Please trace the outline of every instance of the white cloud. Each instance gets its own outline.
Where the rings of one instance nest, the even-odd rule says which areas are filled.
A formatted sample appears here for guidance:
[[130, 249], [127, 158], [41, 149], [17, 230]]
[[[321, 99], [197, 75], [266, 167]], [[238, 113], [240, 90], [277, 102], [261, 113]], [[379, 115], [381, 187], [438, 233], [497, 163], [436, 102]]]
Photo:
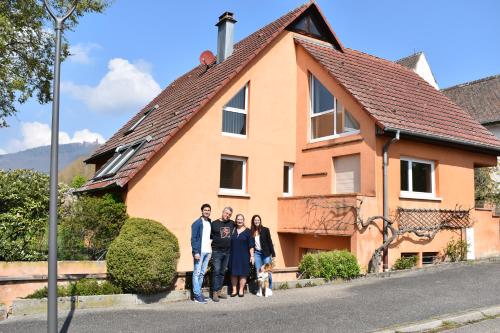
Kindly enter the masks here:
[[0, 150], [0, 155], [8, 154], [7, 153], [5, 150], [1, 149]]
[[[0, 149], [0, 153], [15, 152], [23, 150], [51, 144], [51, 130], [48, 124], [36, 122], [23, 122], [21, 125], [21, 131], [22, 139], [12, 139], [5, 150]], [[59, 133], [59, 144], [93, 142], [104, 143], [104, 138], [101, 134], [92, 132], [88, 129], [84, 129], [73, 132], [75, 133], [71, 137], [68, 133], [61, 131]]]
[[80, 43], [78, 44], [72, 45], [69, 50], [70, 54], [69, 60], [75, 63], [84, 64], [88, 64], [92, 62], [92, 58], [90, 57], [90, 53], [93, 49], [97, 49], [100, 48], [100, 45], [93, 43]]
[[157, 95], [161, 91], [160, 87], [150, 73], [152, 65], [144, 61], [140, 61], [133, 64], [126, 59], [118, 58], [114, 58], [109, 61], [108, 66], [108, 71], [105, 75], [95, 87], [84, 85], [78, 85], [71, 82], [64, 82], [61, 86], [63, 92], [67, 92], [75, 98], [82, 101], [91, 109], [99, 112], [110, 113], [127, 113], [144, 105]]

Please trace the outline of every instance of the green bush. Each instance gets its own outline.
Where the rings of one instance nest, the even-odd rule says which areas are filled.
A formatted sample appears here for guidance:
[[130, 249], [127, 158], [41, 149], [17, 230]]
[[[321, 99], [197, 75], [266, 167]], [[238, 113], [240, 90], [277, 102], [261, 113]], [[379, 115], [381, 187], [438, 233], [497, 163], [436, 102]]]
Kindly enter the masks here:
[[61, 211], [61, 216], [59, 230], [59, 258], [70, 260], [101, 260], [104, 256], [112, 240], [117, 237], [123, 224], [127, 218], [126, 205], [109, 193], [101, 197], [83, 196], [75, 199], [72, 203], [65, 206]]
[[360, 273], [360, 269], [355, 256], [345, 250], [339, 251], [338, 249], [333, 251], [327, 252], [313, 253], [304, 255], [299, 265], [299, 269], [303, 277], [308, 278], [323, 278], [327, 280], [332, 280], [337, 278], [346, 279], [351, 279], [357, 277]]
[[416, 266], [418, 261], [418, 256], [414, 255], [416, 256], [411, 256], [398, 258], [393, 266], [393, 270], [398, 270], [409, 269]]
[[[117, 294], [121, 294], [122, 292], [121, 288], [113, 284], [109, 281], [99, 282], [94, 279], [82, 279], [78, 281], [69, 283], [67, 286], [58, 286], [58, 297], [73, 296], [105, 295]], [[40, 289], [25, 297], [25, 298], [29, 299], [33, 299], [48, 298], [48, 287], [44, 287]]]
[[466, 258], [467, 253], [469, 244], [465, 241], [460, 239], [458, 240], [453, 239], [449, 241], [444, 249], [444, 253], [447, 258], [452, 262], [461, 261], [465, 260]]
[[[49, 177], [42, 173], [31, 170], [19, 170], [0, 171], [0, 261], [30, 261], [43, 260], [47, 258], [46, 232], [48, 227], [49, 213]], [[67, 189], [59, 186], [59, 201], [61, 201]]]
[[118, 237], [111, 243], [106, 258], [107, 270], [114, 283], [120, 286], [124, 291], [138, 293], [149, 294], [161, 291], [170, 287], [176, 274], [176, 266], [179, 255], [179, 245], [176, 237], [160, 223], [155, 221], [137, 218], [130, 218], [125, 223]]

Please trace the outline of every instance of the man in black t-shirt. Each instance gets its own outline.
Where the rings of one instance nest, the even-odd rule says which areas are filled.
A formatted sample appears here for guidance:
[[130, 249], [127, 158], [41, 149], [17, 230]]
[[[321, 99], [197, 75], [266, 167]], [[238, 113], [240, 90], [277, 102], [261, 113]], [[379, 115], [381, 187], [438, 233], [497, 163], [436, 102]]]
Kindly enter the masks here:
[[212, 276], [212, 300], [215, 302], [219, 302], [219, 298], [227, 299], [227, 295], [220, 293], [223, 286], [224, 277], [229, 261], [231, 241], [231, 235], [235, 227], [234, 222], [230, 220], [233, 210], [231, 207], [224, 207], [221, 218], [212, 222], [211, 226], [212, 252], [212, 265], [213, 269]]

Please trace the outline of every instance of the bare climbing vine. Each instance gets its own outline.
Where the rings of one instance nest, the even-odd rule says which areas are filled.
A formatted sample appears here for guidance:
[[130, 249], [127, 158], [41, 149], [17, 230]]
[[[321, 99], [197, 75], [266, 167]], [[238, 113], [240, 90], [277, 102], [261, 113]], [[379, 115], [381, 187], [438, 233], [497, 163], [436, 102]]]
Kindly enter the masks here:
[[[454, 210], [424, 209], [408, 209], [398, 208], [396, 217], [405, 215], [406, 221], [398, 220], [398, 228], [395, 227], [395, 220], [379, 215], [370, 217], [364, 220], [361, 215], [362, 199], [357, 198], [355, 203], [346, 201], [338, 202], [327, 197], [316, 197], [307, 199], [306, 206], [306, 214], [308, 217], [308, 230], [323, 233], [334, 231], [338, 233], [353, 231], [355, 226], [359, 231], [363, 231], [372, 224], [376, 225], [376, 221], [383, 221], [387, 222], [388, 235], [387, 240], [377, 248], [375, 250], [370, 261], [368, 271], [375, 273], [379, 272], [383, 252], [399, 237], [405, 234], [412, 234], [423, 239], [432, 240], [440, 230], [447, 229], [460, 229], [471, 225], [469, 210], [462, 210], [457, 206]], [[355, 217], [355, 225], [353, 226], [351, 214]]]

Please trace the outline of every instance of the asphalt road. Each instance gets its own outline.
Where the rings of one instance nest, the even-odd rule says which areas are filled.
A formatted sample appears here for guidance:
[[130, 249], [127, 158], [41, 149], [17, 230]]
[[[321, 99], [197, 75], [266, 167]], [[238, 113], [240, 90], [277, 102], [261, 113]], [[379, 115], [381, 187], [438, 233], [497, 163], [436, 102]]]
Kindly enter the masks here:
[[[241, 298], [233, 298], [216, 303], [202, 305], [191, 302], [181, 302], [162, 305], [146, 305], [117, 310], [80, 310], [73, 314], [64, 312], [58, 321], [62, 332], [238, 332], [339, 332], [343, 333], [358, 332], [368, 332], [388, 326], [422, 320], [441, 315], [500, 304], [500, 262], [491, 262], [449, 267], [437, 270], [411, 272], [392, 277], [363, 279], [346, 284], [276, 291], [272, 298], [261, 298], [251, 295]], [[30, 332], [46, 332], [45, 316], [32, 316], [21, 318], [10, 318], [0, 323], [0, 333]]]

